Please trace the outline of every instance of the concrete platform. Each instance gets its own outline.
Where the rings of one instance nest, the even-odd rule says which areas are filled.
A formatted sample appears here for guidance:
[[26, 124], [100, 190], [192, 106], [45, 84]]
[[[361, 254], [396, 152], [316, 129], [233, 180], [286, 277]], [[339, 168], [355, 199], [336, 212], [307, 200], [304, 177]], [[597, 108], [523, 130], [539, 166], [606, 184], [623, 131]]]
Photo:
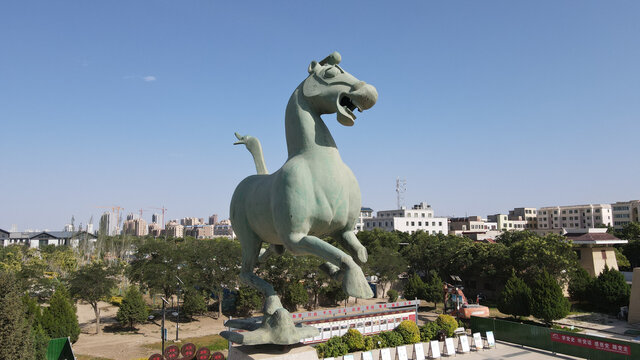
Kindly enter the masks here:
[[235, 346], [230, 349], [228, 357], [229, 360], [318, 360], [317, 354], [315, 349], [308, 345], [300, 344], [298, 345], [269, 345], [247, 346]]

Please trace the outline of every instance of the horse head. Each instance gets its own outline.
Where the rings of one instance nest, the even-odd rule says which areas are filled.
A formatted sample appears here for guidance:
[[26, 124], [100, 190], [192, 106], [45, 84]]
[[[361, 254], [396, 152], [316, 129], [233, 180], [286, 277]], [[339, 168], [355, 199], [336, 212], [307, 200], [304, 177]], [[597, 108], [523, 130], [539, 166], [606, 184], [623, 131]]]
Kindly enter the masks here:
[[353, 112], [356, 108], [361, 111], [371, 108], [376, 103], [378, 96], [377, 91], [374, 86], [361, 81], [345, 71], [338, 65], [342, 59], [338, 52], [334, 52], [320, 62], [312, 61], [308, 68], [309, 75], [302, 84], [302, 93], [314, 112], [320, 115], [325, 114], [337, 113], [337, 119], [342, 125], [352, 126], [356, 117]]

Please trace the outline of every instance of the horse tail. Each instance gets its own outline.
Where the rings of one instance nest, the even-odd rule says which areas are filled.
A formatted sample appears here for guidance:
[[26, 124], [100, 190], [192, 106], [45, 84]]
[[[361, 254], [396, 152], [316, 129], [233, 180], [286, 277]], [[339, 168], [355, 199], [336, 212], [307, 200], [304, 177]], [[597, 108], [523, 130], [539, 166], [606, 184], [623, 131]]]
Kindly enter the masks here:
[[247, 149], [251, 154], [253, 158], [256, 168], [257, 174], [262, 175], [269, 174], [266, 165], [263, 154], [262, 148], [259, 140], [254, 137], [249, 135], [241, 136], [236, 131], [235, 136], [237, 137], [238, 141], [233, 144], [235, 145], [240, 144], [244, 144]]

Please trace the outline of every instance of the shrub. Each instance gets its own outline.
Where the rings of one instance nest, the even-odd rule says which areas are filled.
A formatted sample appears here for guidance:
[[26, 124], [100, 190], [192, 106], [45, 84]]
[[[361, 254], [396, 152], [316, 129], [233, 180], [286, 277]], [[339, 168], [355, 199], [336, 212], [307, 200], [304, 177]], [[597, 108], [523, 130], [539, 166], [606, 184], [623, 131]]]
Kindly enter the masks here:
[[437, 330], [441, 330], [445, 333], [447, 337], [453, 336], [455, 330], [458, 326], [457, 320], [453, 317], [449, 315], [442, 314], [437, 317], [435, 322]]
[[620, 306], [625, 306], [629, 304], [630, 288], [626, 282], [622, 273], [614, 269], [610, 269], [606, 266], [602, 273], [596, 278], [593, 284], [592, 302], [600, 311], [608, 313], [618, 313]]
[[380, 334], [385, 340], [386, 346], [384, 347], [394, 347], [398, 346], [403, 345], [404, 340], [402, 336], [398, 333], [394, 331], [387, 331]]
[[398, 297], [398, 293], [396, 290], [392, 289], [390, 289], [387, 293], [389, 302], [393, 302], [397, 301]]
[[401, 335], [403, 339], [403, 344], [412, 344], [420, 342], [420, 332], [418, 327], [415, 322], [408, 320], [404, 320], [393, 330]]
[[345, 355], [349, 352], [348, 345], [344, 343], [341, 337], [336, 336], [329, 339], [324, 345], [325, 345], [322, 357], [336, 357]]
[[568, 289], [569, 294], [572, 299], [579, 302], [586, 302], [590, 300], [592, 290], [595, 278], [589, 275], [587, 271], [581, 267], [578, 267], [577, 270], [572, 273], [570, 277]]
[[261, 294], [255, 289], [248, 287], [240, 287], [236, 296], [235, 301], [236, 315], [242, 317], [247, 317], [251, 315], [253, 311], [257, 311], [261, 308], [263, 300]]
[[367, 338], [370, 338], [372, 340], [375, 349], [385, 348], [389, 346], [387, 346], [386, 338], [380, 334], [377, 334]]
[[554, 320], [561, 319], [568, 315], [570, 307], [569, 301], [564, 296], [561, 288], [555, 278], [545, 271], [536, 276], [532, 289], [531, 308], [531, 314], [535, 317], [543, 320], [548, 324]]
[[348, 346], [349, 352], [354, 352], [362, 350], [365, 348], [365, 341], [364, 337], [358, 330], [354, 329], [349, 329], [342, 337], [342, 341]]
[[526, 316], [530, 315], [530, 307], [531, 291], [524, 281], [514, 275], [512, 275], [501, 292], [499, 296], [497, 307], [500, 312], [511, 315], [515, 318], [519, 316]]
[[425, 342], [433, 340], [437, 337], [438, 330], [438, 325], [434, 322], [429, 322], [420, 327], [420, 341]]
[[367, 351], [371, 350], [376, 348], [376, 344], [374, 342], [373, 337], [365, 337], [364, 340], [364, 350]]
[[115, 306], [120, 306], [122, 303], [123, 297], [121, 296], [111, 296], [109, 299], [109, 303]]

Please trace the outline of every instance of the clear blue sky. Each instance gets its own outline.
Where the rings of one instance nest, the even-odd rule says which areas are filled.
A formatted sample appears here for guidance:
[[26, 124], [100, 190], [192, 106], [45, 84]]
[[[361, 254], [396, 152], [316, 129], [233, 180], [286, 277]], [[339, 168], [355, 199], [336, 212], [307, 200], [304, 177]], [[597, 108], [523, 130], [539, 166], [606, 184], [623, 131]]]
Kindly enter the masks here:
[[506, 211], [514, 207], [609, 202], [639, 198], [640, 68], [640, 1], [417, 1], [413, 2], [365, 1], [35, 1], [23, 0], [0, 2], [0, 227], [60, 229], [73, 216], [85, 224], [93, 213], [95, 225], [102, 210], [95, 206], [120, 205], [131, 211], [165, 204], [168, 218], [205, 217], [215, 212], [227, 218], [229, 200], [237, 182], [255, 171], [248, 151], [232, 146], [234, 130], [261, 138], [269, 170], [274, 171], [285, 161], [284, 109], [292, 90], [305, 78], [308, 64], [336, 50], [341, 52], [343, 68], [378, 88], [379, 104], [359, 116], [355, 127], [342, 127], [333, 116], [325, 117], [343, 157], [359, 179], [364, 205], [379, 210], [395, 207], [395, 178], [407, 179], [406, 205], [428, 201], [439, 215], [483, 215]]

